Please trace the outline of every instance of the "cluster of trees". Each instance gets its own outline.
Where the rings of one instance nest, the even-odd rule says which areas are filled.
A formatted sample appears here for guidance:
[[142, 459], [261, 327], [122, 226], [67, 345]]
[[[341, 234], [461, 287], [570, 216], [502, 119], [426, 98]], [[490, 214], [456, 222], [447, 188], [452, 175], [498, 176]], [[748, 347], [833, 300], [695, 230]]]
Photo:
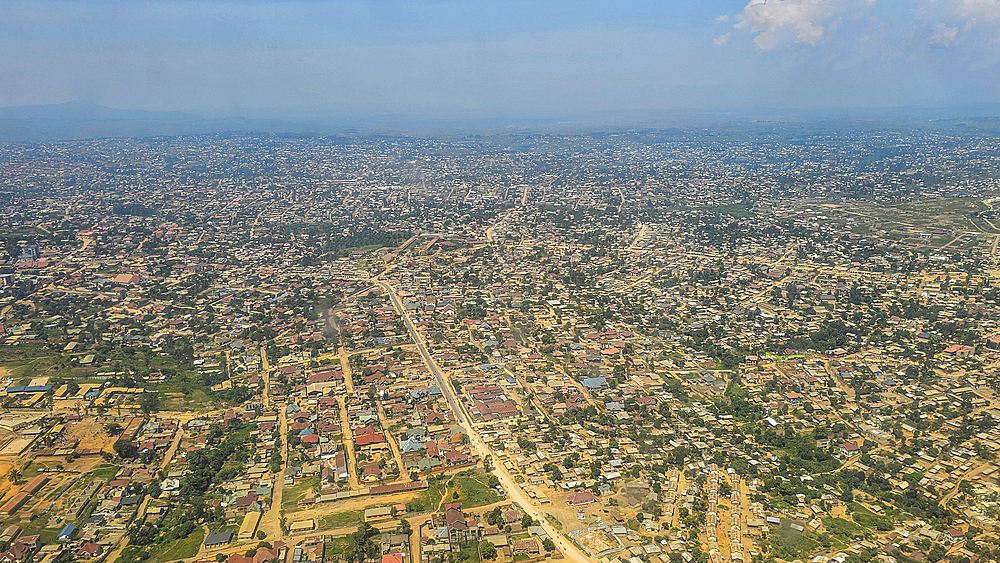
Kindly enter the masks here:
[[350, 251], [358, 248], [375, 246], [382, 247], [397, 247], [413, 235], [408, 231], [380, 231], [372, 229], [365, 229], [348, 235], [330, 234], [328, 239], [319, 247], [319, 253], [323, 258], [332, 259], [347, 256]]
[[794, 336], [783, 343], [775, 346], [775, 352], [780, 348], [789, 348], [799, 350], [809, 349], [823, 351], [838, 348], [849, 348], [855, 345], [855, 339], [847, 334], [860, 331], [856, 326], [850, 328], [843, 320], [833, 320], [822, 324], [820, 329], [810, 334]]
[[380, 530], [372, 526], [368, 523], [362, 523], [356, 532], [351, 535], [351, 543], [344, 556], [346, 563], [363, 563], [367, 560], [373, 559], [379, 556], [381, 552], [381, 548], [377, 539], [381, 533]]
[[197, 497], [187, 501], [178, 509], [170, 513], [167, 519], [160, 523], [133, 527], [129, 532], [129, 540], [130, 544], [123, 552], [119, 559], [123, 563], [138, 563], [151, 558], [153, 554], [172, 544], [176, 541], [186, 538], [203, 524], [210, 524], [224, 518], [224, 511], [220, 506], [213, 507], [206, 505], [202, 497]]
[[182, 496], [188, 498], [204, 495], [211, 486], [236, 476], [249, 458], [251, 441], [250, 434], [253, 425], [234, 419], [227, 423], [226, 427], [216, 424], [211, 427], [207, 439], [207, 448], [189, 453], [187, 460], [190, 471], [182, 480], [180, 491]]
[[229, 389], [225, 389], [214, 393], [214, 397], [224, 404], [235, 406], [243, 404], [254, 397], [254, 393], [246, 386], [237, 385]]

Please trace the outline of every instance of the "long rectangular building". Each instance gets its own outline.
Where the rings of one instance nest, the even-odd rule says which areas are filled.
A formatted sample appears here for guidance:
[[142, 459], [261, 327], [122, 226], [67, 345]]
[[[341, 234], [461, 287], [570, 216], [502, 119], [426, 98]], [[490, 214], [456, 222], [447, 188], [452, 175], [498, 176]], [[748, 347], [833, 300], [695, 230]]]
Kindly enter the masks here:
[[43, 486], [50, 480], [46, 475], [38, 475], [30, 481], [20, 490], [29, 494], [35, 494]]
[[23, 506], [30, 496], [27, 492], [18, 492], [1, 507], [0, 508], [0, 514], [5, 515], [10, 515], [14, 513], [22, 506]]
[[130, 441], [134, 441], [143, 424], [145, 424], [145, 419], [137, 417], [132, 418], [121, 435], [121, 439]]
[[261, 517], [261, 513], [257, 511], [249, 511], [246, 515], [239, 531], [238, 538], [240, 540], [248, 540], [253, 538]]

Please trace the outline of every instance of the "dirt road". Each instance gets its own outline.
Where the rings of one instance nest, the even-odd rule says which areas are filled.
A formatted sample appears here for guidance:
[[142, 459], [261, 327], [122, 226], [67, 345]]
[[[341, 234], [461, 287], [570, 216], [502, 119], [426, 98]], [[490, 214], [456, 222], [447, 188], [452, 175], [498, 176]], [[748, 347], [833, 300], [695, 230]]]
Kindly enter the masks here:
[[[470, 439], [470, 444], [482, 459], [489, 455], [494, 455], [475, 429], [469, 416], [461, 406], [450, 384], [430, 354], [422, 337], [416, 328], [394, 289], [385, 281], [375, 280], [387, 293], [398, 314], [402, 317], [410, 335], [430, 372], [434, 375], [447, 401], [459, 420], [463, 422]], [[504, 489], [508, 492], [510, 500], [517, 502], [522, 508], [537, 519], [542, 509], [531, 501], [515, 483], [513, 479], [502, 465], [498, 465], [494, 471]], [[583, 553], [543, 518], [540, 518], [542, 527], [550, 537], [554, 538], [559, 549], [567, 558], [578, 563], [593, 563], [594, 560]]]

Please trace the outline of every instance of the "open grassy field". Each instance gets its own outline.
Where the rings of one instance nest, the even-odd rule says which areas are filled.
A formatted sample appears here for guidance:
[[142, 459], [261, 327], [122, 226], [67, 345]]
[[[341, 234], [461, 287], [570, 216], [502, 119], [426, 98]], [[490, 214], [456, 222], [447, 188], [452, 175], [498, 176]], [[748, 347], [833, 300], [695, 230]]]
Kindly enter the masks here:
[[464, 508], [473, 508], [498, 502], [502, 499], [498, 493], [488, 485], [487, 476], [476, 470], [468, 470], [452, 475], [443, 475], [429, 479], [429, 489], [420, 492], [417, 498], [407, 503], [410, 512], [431, 511], [438, 510], [443, 504], [453, 502], [461, 502]]
[[428, 489], [420, 491], [417, 497], [407, 503], [408, 510], [412, 512], [419, 512], [436, 510], [442, 500], [447, 489], [447, 485], [445, 481], [440, 481], [430, 480]]
[[1000, 219], [992, 208], [994, 204], [975, 197], [953, 197], [949, 198], [928, 198], [891, 204], [883, 204], [867, 201], [853, 201], [842, 203], [834, 203], [826, 201], [806, 201], [797, 205], [797, 211], [809, 211], [815, 214], [811, 219], [819, 223], [831, 223], [862, 236], [887, 239], [906, 244], [919, 251], [930, 251], [965, 252], [975, 254], [989, 254], [994, 238], [1000, 234]]
[[211, 404], [212, 400], [211, 396], [202, 389], [195, 389], [189, 393], [173, 392], [165, 394], [163, 402], [164, 406], [167, 410], [177, 411], [194, 410], [201, 409]]
[[846, 545], [854, 542], [856, 538], [864, 535], [864, 528], [854, 522], [840, 518], [830, 517], [825, 517], [822, 521], [827, 531], [836, 542], [840, 545]]
[[312, 478], [304, 479], [292, 486], [284, 489], [282, 493], [282, 505], [281, 507], [283, 511], [294, 511], [297, 507], [297, 503], [308, 495], [312, 494], [318, 484], [318, 476]]
[[0, 363], [6, 376], [12, 377], [17, 383], [23, 383], [29, 378], [42, 376], [61, 377], [67, 377], [72, 374], [68, 364], [62, 362], [58, 354], [42, 343], [22, 343], [15, 346], [6, 346], [0, 349]]
[[351, 537], [343, 537], [341, 538], [333, 538], [325, 543], [324, 556], [324, 561], [333, 561], [338, 560], [350, 551], [352, 547], [353, 541]]
[[[492, 504], [501, 500], [500, 495], [492, 488], [488, 486], [486, 475], [478, 475], [473, 472], [464, 472], [455, 476], [451, 481], [449, 489], [452, 493], [458, 491], [458, 502], [462, 502], [464, 508], [472, 508]], [[450, 492], [444, 502], [453, 502], [453, 496]]]
[[204, 527], [199, 527], [187, 537], [177, 540], [171, 544], [155, 552], [149, 563], [160, 563], [176, 561], [182, 559], [193, 557], [197, 554], [200, 547], [205, 538], [205, 531]]
[[32, 522], [22, 522], [16, 517], [4, 522], [4, 526], [11, 525], [19, 525], [22, 529], [22, 534], [27, 535], [40, 535], [39, 541], [46, 544], [55, 543], [60, 530], [57, 528], [50, 528], [44, 527], [48, 520], [47, 518], [38, 518]]
[[318, 524], [319, 528], [323, 529], [336, 528], [340, 528], [359, 524], [364, 518], [364, 513], [360, 510], [349, 510], [327, 515], [320, 518]]
[[102, 464], [91, 470], [90, 475], [95, 478], [99, 478], [107, 480], [111, 479], [116, 475], [119, 468], [118, 466], [107, 464]]
[[774, 556], [788, 561], [803, 558], [814, 552], [820, 545], [815, 533], [808, 530], [804, 532], [799, 532], [790, 528], [791, 521], [783, 520], [781, 525], [768, 541], [772, 547]]

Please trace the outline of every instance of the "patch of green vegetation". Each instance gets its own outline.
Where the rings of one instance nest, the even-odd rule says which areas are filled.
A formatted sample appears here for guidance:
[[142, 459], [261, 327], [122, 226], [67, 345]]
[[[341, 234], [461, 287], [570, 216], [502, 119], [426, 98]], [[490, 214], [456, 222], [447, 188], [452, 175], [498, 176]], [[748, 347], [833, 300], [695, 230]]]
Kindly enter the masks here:
[[864, 532], [863, 528], [857, 524], [851, 521], [845, 519], [832, 517], [824, 517], [822, 521], [828, 532], [835, 538], [843, 541], [847, 543], [851, 542], [855, 537]]
[[429, 488], [420, 492], [417, 497], [407, 502], [406, 504], [408, 512], [421, 512], [437, 510], [447, 489], [447, 484], [439, 477], [431, 477], [429, 480]]
[[43, 343], [32, 343], [20, 343], [16, 346], [8, 346], [0, 347], [0, 364], [12, 361], [15, 362], [24, 362], [28, 360], [47, 358], [54, 358], [55, 356], [51, 350]]
[[145, 550], [141, 547], [133, 545], [128, 545], [121, 553], [114, 563], [140, 563], [145, 561], [144, 555], [146, 554]]
[[451, 490], [458, 491], [459, 497], [458, 502], [462, 502], [464, 508], [472, 508], [500, 502], [501, 498], [495, 489], [491, 488], [487, 483], [485, 476], [476, 476], [474, 472], [464, 472], [455, 476], [451, 481]]
[[555, 517], [549, 513], [546, 513], [545, 515], [548, 522], [553, 525], [556, 529], [562, 531], [563, 527], [562, 523]]
[[22, 529], [22, 535], [39, 535], [39, 541], [46, 544], [55, 543], [60, 529], [48, 528], [43, 527], [43, 522], [48, 520], [44, 519], [37, 519], [33, 522], [28, 522], [22, 523], [17, 519], [12, 520], [4, 523], [5, 527], [9, 525], [19, 525]]
[[165, 398], [164, 403], [165, 408], [172, 410], [184, 410], [191, 411], [201, 409], [209, 405], [213, 402], [213, 398], [203, 389], [195, 389], [189, 393], [183, 393], [181, 397], [169, 397]]
[[324, 556], [324, 561], [331, 561], [338, 560], [345, 555], [349, 553], [353, 545], [352, 537], [348, 536], [347, 537], [337, 538], [333, 538], [325, 543]]
[[117, 474], [119, 467], [115, 465], [107, 464], [101, 464], [90, 471], [90, 475], [94, 478], [98, 478], [107, 480], [112, 478]]
[[59, 358], [54, 355], [48, 355], [32, 358], [30, 353], [25, 356], [16, 356], [12, 358], [0, 358], [0, 365], [7, 369], [14, 380], [20, 383], [31, 378], [44, 375], [51, 376], [65, 376], [68, 372], [68, 366], [59, 362]]
[[820, 546], [820, 542], [815, 538], [815, 534], [811, 532], [798, 532], [790, 528], [788, 522], [783, 522], [781, 527], [768, 541], [772, 549], [771, 553], [774, 557], [788, 561], [803, 558], [811, 554]]
[[889, 531], [893, 529], [893, 523], [889, 518], [871, 513], [871, 512], [866, 511], [864, 512], [854, 512], [852, 515], [852, 519], [863, 527], [880, 531]]
[[319, 519], [319, 528], [323, 529], [336, 528], [340, 528], [350, 526], [355, 526], [361, 523], [363, 519], [363, 512], [360, 510], [353, 510], [336, 513], [323, 516]]
[[193, 557], [197, 554], [200, 547], [205, 538], [205, 531], [203, 527], [199, 527], [185, 538], [178, 539], [164, 549], [157, 551], [155, 555], [148, 561], [151, 563], [156, 563], [172, 561]]
[[311, 477], [313, 478], [304, 479], [292, 486], [284, 489], [282, 495], [282, 510], [285, 511], [293, 510], [297, 507], [297, 503], [315, 490], [319, 483], [318, 477]]
[[476, 546], [468, 546], [463, 548], [458, 552], [452, 554], [453, 558], [452, 560], [456, 563], [481, 563], [481, 558], [480, 560], [478, 545]]
[[713, 212], [722, 215], [727, 215], [736, 218], [748, 218], [751, 214], [749, 208], [745, 205], [734, 203], [725, 204], [697, 207], [699, 211]]

